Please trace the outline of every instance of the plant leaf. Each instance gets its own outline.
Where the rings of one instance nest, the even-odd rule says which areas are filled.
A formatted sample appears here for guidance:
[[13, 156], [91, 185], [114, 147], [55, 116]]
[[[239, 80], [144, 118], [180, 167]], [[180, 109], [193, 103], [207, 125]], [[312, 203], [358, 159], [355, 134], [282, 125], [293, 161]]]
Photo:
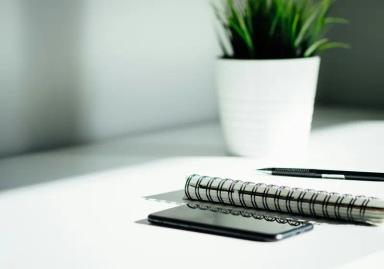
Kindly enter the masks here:
[[231, 13], [232, 17], [232, 21], [231, 25], [236, 31], [246, 44], [251, 54], [253, 54], [253, 43], [252, 38], [244, 20], [244, 18], [235, 8], [233, 0], [227, 0]]
[[318, 11], [315, 11], [307, 18], [302, 27], [296, 39], [295, 38], [294, 46], [297, 47], [299, 46], [310, 27], [311, 25], [315, 20], [318, 14]]
[[325, 19], [325, 23], [328, 24], [349, 24], [349, 21], [346, 19], [338, 17], [326, 17]]
[[352, 47], [349, 44], [341, 42], [329, 42], [324, 44], [318, 48], [318, 51], [323, 51], [329, 49], [337, 48], [341, 48], [348, 49]]
[[305, 50], [304, 55], [304, 57], [307, 57], [312, 56], [315, 51], [320, 47], [329, 41], [328, 38], [324, 38], [322, 39], [321, 39], [314, 43], [309, 47]]

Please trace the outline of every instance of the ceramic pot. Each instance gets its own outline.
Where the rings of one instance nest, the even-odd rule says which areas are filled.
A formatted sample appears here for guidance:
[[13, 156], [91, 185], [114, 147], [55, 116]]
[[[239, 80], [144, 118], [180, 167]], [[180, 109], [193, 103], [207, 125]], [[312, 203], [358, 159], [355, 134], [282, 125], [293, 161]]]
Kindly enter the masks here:
[[221, 123], [228, 151], [236, 155], [254, 157], [282, 157], [287, 158], [305, 155], [310, 133], [320, 62], [320, 57], [270, 60], [251, 60], [217, 59], [216, 80]]

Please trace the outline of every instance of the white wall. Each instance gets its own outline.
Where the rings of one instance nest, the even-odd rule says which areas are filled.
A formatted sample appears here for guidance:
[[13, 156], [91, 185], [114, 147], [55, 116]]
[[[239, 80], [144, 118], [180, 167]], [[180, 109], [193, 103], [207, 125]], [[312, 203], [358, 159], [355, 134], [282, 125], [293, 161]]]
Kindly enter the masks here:
[[[0, 157], [16, 153], [114, 137], [144, 130], [150, 130], [179, 124], [204, 120], [217, 117], [213, 86], [213, 60], [218, 51], [213, 31], [209, 0], [4, 0], [0, 0]], [[350, 20], [350, 25], [337, 27], [331, 33], [335, 40], [346, 41], [352, 45], [352, 50], [333, 50], [324, 55], [322, 63], [318, 96], [320, 101], [325, 103], [384, 107], [384, 80], [381, 74], [384, 66], [384, 54], [382, 50], [384, 42], [383, 25], [383, 2], [378, 0], [360, 1], [337, 1], [334, 11], [336, 15], [344, 16]]]
[[80, 142], [96, 140], [119, 136], [139, 131], [216, 118], [216, 109], [213, 86], [213, 58], [218, 52], [212, 27], [212, 19], [208, 0], [44, 0], [0, 0], [0, 156]]
[[23, 102], [25, 99], [23, 95], [21, 77], [23, 73], [22, 66], [23, 66], [22, 43], [22, 30], [20, 9], [13, 1], [9, 0], [5, 1], [1, 0], [0, 9], [0, 96], [0, 154], [15, 151], [20, 151], [24, 149], [27, 143], [23, 133], [24, 126], [23, 121]]

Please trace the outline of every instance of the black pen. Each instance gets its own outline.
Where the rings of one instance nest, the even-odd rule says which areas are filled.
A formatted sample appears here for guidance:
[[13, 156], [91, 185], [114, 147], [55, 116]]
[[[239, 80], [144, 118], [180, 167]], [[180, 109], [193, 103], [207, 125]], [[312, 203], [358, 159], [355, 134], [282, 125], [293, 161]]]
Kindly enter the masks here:
[[384, 181], [384, 173], [372, 172], [349, 171], [333, 170], [314, 169], [296, 168], [262, 168], [257, 170], [268, 174], [282, 176], [302, 177], [315, 178], [335, 179], [346, 180], [352, 180], [373, 181]]

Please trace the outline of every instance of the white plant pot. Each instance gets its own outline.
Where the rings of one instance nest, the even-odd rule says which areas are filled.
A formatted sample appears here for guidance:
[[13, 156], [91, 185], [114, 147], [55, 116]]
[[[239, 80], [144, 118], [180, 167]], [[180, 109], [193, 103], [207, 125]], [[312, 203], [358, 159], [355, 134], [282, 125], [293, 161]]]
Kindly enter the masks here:
[[305, 156], [310, 133], [320, 62], [320, 57], [272, 60], [250, 60], [218, 59], [216, 79], [221, 122], [227, 146], [229, 152], [236, 155], [254, 157], [291, 158], [300, 159]]

